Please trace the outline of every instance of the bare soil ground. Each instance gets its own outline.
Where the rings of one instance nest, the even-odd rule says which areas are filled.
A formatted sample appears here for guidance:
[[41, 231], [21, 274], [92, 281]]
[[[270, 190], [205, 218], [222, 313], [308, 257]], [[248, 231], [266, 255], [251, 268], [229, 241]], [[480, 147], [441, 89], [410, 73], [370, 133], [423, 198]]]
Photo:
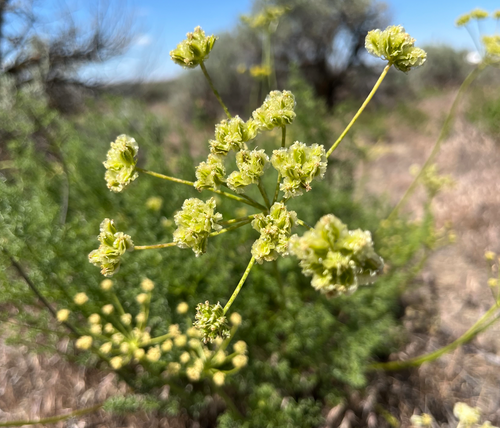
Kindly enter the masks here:
[[[489, 266], [483, 257], [486, 250], [500, 251], [500, 141], [495, 141], [459, 115], [454, 124], [452, 132], [443, 145], [437, 161], [441, 173], [452, 175], [456, 186], [441, 193], [433, 203], [438, 227], [451, 220], [457, 236], [456, 244], [438, 250], [429, 260], [422, 274], [404, 297], [406, 312], [403, 320], [408, 332], [408, 343], [393, 359], [406, 359], [435, 350], [457, 338], [488, 310], [494, 300], [487, 284]], [[411, 427], [409, 419], [413, 413], [430, 412], [436, 420], [436, 427], [455, 427], [452, 411], [454, 403], [460, 400], [481, 408], [486, 418], [500, 426], [500, 325], [495, 325], [468, 344], [430, 364], [400, 373], [388, 373], [375, 376], [366, 396], [352, 395], [353, 406], [376, 408], [376, 401], [400, 421], [400, 427]], [[98, 403], [112, 395], [125, 392], [125, 386], [118, 383], [113, 374], [89, 370], [67, 362], [58, 355], [49, 357], [30, 354], [27, 348], [12, 348], [0, 342], [0, 420], [33, 419], [62, 414]], [[423, 100], [418, 107], [430, 117], [424, 127], [416, 131], [394, 120], [387, 138], [378, 144], [382, 154], [365, 166], [365, 172], [371, 177], [364, 191], [378, 194], [385, 193], [395, 204], [413, 179], [408, 170], [412, 164], [422, 164], [434, 143], [444, 116], [452, 103], [454, 92]], [[102, 411], [50, 425], [56, 427], [185, 427], [185, 420], [161, 418], [157, 415], [136, 414], [123, 417], [112, 417]], [[344, 406], [331, 411], [327, 419], [328, 426], [354, 427], [359, 426], [389, 426], [379, 407], [378, 417], [371, 413], [362, 420]], [[422, 194], [417, 194], [405, 210], [417, 219], [421, 214]]]

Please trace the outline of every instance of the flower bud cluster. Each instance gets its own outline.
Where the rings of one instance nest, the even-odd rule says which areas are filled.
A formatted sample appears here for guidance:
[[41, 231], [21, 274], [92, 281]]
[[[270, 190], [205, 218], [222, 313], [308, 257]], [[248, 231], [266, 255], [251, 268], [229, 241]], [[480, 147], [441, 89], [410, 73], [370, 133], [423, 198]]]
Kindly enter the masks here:
[[173, 239], [179, 248], [191, 248], [195, 253], [197, 257], [206, 252], [208, 238], [211, 232], [220, 230], [222, 227], [217, 223], [223, 219], [221, 214], [215, 212], [216, 206], [215, 198], [210, 198], [206, 203], [196, 198], [191, 198], [184, 201], [181, 211], [177, 212], [174, 218], [177, 228], [173, 235]]
[[312, 286], [329, 297], [353, 291], [360, 285], [373, 282], [375, 276], [383, 270], [383, 260], [374, 251], [370, 232], [358, 229], [350, 231], [338, 218], [331, 214], [323, 217], [319, 220], [314, 229], [309, 230], [301, 237], [294, 235], [290, 240], [290, 252], [299, 258], [303, 273], [307, 276], [312, 276]]
[[282, 148], [278, 150], [274, 150], [271, 160], [272, 165], [280, 174], [284, 179], [279, 188], [285, 193], [285, 198], [295, 197], [303, 194], [303, 190], [309, 191], [311, 189], [310, 184], [315, 177], [323, 178], [327, 167], [327, 163], [326, 154], [323, 146], [315, 144], [311, 146], [307, 146], [303, 143], [297, 141], [288, 148]]
[[187, 68], [194, 68], [207, 59], [217, 39], [214, 35], [206, 36], [204, 31], [198, 25], [192, 33], [187, 33], [187, 38], [177, 45], [177, 48], [170, 52], [170, 57], [175, 63]]
[[462, 402], [459, 402], [455, 404], [453, 411], [454, 414], [458, 419], [460, 423], [460, 426], [467, 427], [467, 428], [479, 423], [481, 414], [480, 408], [473, 408]]
[[291, 230], [297, 219], [297, 214], [293, 211], [288, 211], [286, 207], [283, 203], [276, 203], [271, 206], [268, 215], [261, 214], [257, 214], [252, 222], [252, 227], [260, 233], [260, 237], [254, 243], [251, 251], [253, 255], [258, 263], [263, 263], [263, 261], [272, 261], [277, 259], [279, 255], [285, 256], [288, 255], [288, 245], [291, 234]]
[[88, 257], [90, 262], [97, 266], [101, 266], [101, 273], [107, 277], [111, 276], [119, 270], [122, 255], [127, 251], [131, 251], [134, 249], [134, 245], [130, 236], [116, 230], [113, 220], [105, 218], [100, 227], [100, 232], [98, 239], [101, 244], [98, 249], [92, 251]]
[[268, 30], [271, 24], [277, 22], [280, 17], [288, 11], [287, 7], [279, 6], [265, 6], [261, 12], [253, 16], [242, 16], [241, 20], [245, 23], [251, 28], [255, 29], [262, 28]]
[[258, 128], [256, 123], [251, 118], [245, 123], [238, 115], [228, 120], [222, 120], [215, 128], [215, 140], [210, 140], [209, 142], [211, 153], [226, 156], [230, 150], [238, 151], [246, 148], [245, 143], [253, 139], [257, 136]]
[[137, 156], [139, 148], [134, 138], [122, 134], [116, 138], [115, 142], [111, 142], [111, 147], [107, 154], [107, 160], [103, 163], [106, 169], [105, 178], [109, 189], [114, 192], [121, 192], [134, 180], [139, 176], [135, 169], [137, 161]]
[[491, 36], [483, 36], [482, 41], [486, 52], [486, 56], [489, 62], [500, 62], [500, 35], [493, 35]]
[[418, 427], [432, 427], [433, 421], [432, 416], [426, 413], [421, 414], [423, 415], [413, 415], [410, 420], [413, 426]]
[[194, 184], [195, 188], [200, 191], [203, 189], [218, 189], [221, 184], [225, 183], [225, 169], [223, 159], [220, 155], [213, 154], [209, 154], [206, 162], [201, 162], [196, 169], [196, 176], [197, 180]]
[[296, 113], [294, 112], [295, 104], [295, 99], [293, 95], [290, 91], [279, 91], [275, 90], [270, 92], [267, 96], [262, 106], [253, 112], [253, 117], [258, 127], [262, 130], [271, 130], [277, 127], [282, 127], [291, 124], [296, 117]]
[[239, 171], [235, 171], [230, 174], [227, 180], [228, 187], [238, 193], [242, 193], [245, 187], [251, 184], [256, 184], [259, 182], [259, 178], [263, 175], [265, 170], [269, 165], [269, 159], [264, 150], [258, 150], [256, 149], [252, 151], [246, 150], [239, 151], [236, 155], [236, 163]]
[[211, 305], [208, 300], [204, 303], [199, 303], [196, 308], [197, 312], [195, 316], [195, 321], [193, 325], [199, 330], [205, 343], [212, 342], [219, 337], [226, 338], [230, 336], [230, 330], [222, 307], [219, 302], [216, 304]]
[[415, 40], [406, 32], [402, 26], [389, 26], [383, 31], [378, 29], [368, 32], [365, 41], [365, 47], [370, 54], [385, 59], [396, 68], [401, 71], [407, 72], [412, 68], [423, 65], [426, 59], [426, 55], [425, 51], [414, 46]]

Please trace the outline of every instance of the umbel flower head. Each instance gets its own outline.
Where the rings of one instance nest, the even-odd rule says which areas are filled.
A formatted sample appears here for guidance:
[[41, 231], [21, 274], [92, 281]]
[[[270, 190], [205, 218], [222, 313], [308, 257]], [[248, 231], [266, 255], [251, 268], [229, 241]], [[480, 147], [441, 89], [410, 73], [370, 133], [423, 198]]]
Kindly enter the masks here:
[[235, 171], [230, 174], [227, 180], [227, 184], [229, 188], [239, 193], [243, 192], [245, 187], [251, 184], [257, 184], [260, 178], [269, 164], [269, 159], [264, 150], [255, 150], [250, 151], [246, 150], [239, 151], [236, 155], [236, 163], [239, 171]]
[[218, 223], [222, 218], [221, 214], [215, 212], [216, 206], [215, 198], [211, 198], [206, 202], [196, 198], [191, 198], [184, 201], [182, 208], [174, 217], [174, 221], [178, 227], [173, 234], [173, 241], [181, 248], [192, 248], [197, 257], [206, 252], [208, 238], [211, 232], [220, 230], [222, 227]]
[[252, 222], [252, 227], [260, 233], [260, 237], [254, 243], [251, 251], [253, 255], [258, 263], [263, 263], [263, 261], [272, 261], [277, 259], [279, 255], [285, 256], [288, 255], [288, 244], [292, 228], [296, 221], [297, 217], [295, 211], [288, 211], [286, 207], [283, 203], [276, 203], [269, 209], [269, 215], [257, 214]]
[[134, 245], [130, 236], [116, 230], [113, 220], [107, 218], [100, 224], [100, 232], [98, 239], [101, 244], [98, 249], [92, 251], [89, 255], [89, 261], [96, 266], [100, 266], [102, 274], [107, 277], [111, 276], [119, 270], [122, 255], [127, 251], [133, 251]]
[[129, 183], [137, 178], [138, 174], [135, 170], [137, 160], [137, 156], [139, 148], [134, 138], [122, 134], [116, 138], [115, 142], [111, 142], [111, 147], [107, 154], [107, 160], [103, 163], [106, 169], [105, 178], [109, 189], [114, 192], [122, 192], [129, 184]]
[[303, 143], [297, 141], [288, 148], [282, 148], [278, 150], [274, 150], [271, 160], [273, 167], [277, 170], [284, 179], [280, 186], [280, 190], [285, 191], [285, 198], [295, 197], [301, 195], [304, 189], [307, 191], [311, 190], [310, 184], [315, 177], [323, 178], [326, 170], [327, 163], [325, 151], [322, 145], [313, 144], [312, 146], [307, 146]]
[[201, 331], [202, 337], [205, 343], [212, 342], [219, 337], [226, 338], [230, 336], [230, 329], [222, 307], [219, 302], [214, 305], [210, 305], [209, 300], [204, 303], [197, 304], [194, 326]]
[[209, 140], [210, 148], [212, 154], [227, 155], [230, 150], [238, 151], [246, 148], [245, 143], [255, 138], [257, 134], [258, 130], [257, 124], [251, 119], [245, 123], [238, 115], [228, 120], [222, 120], [215, 128], [215, 140]]
[[292, 123], [296, 115], [294, 111], [295, 101], [293, 94], [289, 91], [283, 91], [283, 92], [275, 90], [270, 92], [267, 96], [262, 106], [253, 112], [253, 117], [258, 127], [263, 130], [271, 130], [276, 127], [282, 127]]
[[489, 62], [500, 62], [500, 35], [493, 35], [491, 36], [483, 36], [482, 41], [485, 48], [486, 53], [486, 57]]
[[177, 45], [177, 48], [171, 51], [170, 54], [171, 59], [176, 63], [187, 68], [194, 68], [202, 62], [207, 59], [217, 39], [214, 35], [206, 36], [204, 31], [198, 25], [192, 33], [187, 33], [187, 38]]
[[196, 174], [197, 180], [194, 184], [195, 188], [200, 191], [203, 189], [217, 189], [221, 184], [225, 183], [225, 169], [223, 159], [221, 156], [213, 154], [209, 154], [206, 162], [201, 162], [196, 169]]
[[367, 35], [365, 41], [365, 47], [370, 54], [385, 59], [397, 69], [404, 72], [408, 72], [411, 68], [423, 65], [426, 59], [426, 52], [423, 50], [414, 46], [415, 40], [406, 32], [402, 26], [389, 26], [383, 31], [378, 29], [370, 31]]
[[295, 235], [290, 239], [290, 252], [300, 259], [300, 265], [304, 274], [312, 277], [312, 286], [316, 289], [330, 297], [353, 291], [360, 285], [373, 282], [375, 275], [381, 272], [383, 268], [383, 260], [374, 251], [370, 232], [358, 229], [350, 231], [338, 218], [330, 214], [321, 218], [312, 230], [307, 231], [301, 238]]

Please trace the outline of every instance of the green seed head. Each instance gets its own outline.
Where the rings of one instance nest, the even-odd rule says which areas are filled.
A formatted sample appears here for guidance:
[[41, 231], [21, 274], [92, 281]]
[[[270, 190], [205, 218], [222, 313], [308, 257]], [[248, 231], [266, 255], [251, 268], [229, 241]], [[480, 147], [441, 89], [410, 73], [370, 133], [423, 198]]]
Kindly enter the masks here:
[[211, 153], [226, 156], [230, 150], [238, 151], [246, 148], [245, 143], [255, 138], [258, 132], [258, 128], [255, 122], [251, 119], [245, 123], [238, 115], [233, 118], [228, 120], [222, 120], [215, 128], [215, 140], [211, 140], [209, 141]]
[[221, 214], [215, 212], [216, 206], [215, 198], [210, 198], [206, 203], [195, 197], [185, 200], [181, 210], [174, 217], [175, 222], [178, 227], [173, 235], [174, 242], [181, 248], [191, 248], [197, 256], [205, 253], [209, 236], [212, 231], [217, 231], [222, 228], [218, 223], [222, 218]]
[[265, 170], [269, 165], [269, 159], [264, 150], [255, 150], [252, 151], [244, 150], [239, 151], [236, 155], [236, 163], [239, 170], [234, 172], [229, 175], [227, 182], [229, 188], [239, 193], [242, 193], [245, 187], [251, 184], [256, 184], [259, 182], [259, 178], [263, 175]]
[[127, 251], [133, 251], [134, 245], [130, 236], [116, 230], [113, 220], [105, 218], [100, 227], [100, 232], [98, 239], [101, 244], [98, 249], [92, 251], [89, 255], [89, 261], [95, 265], [101, 267], [101, 273], [107, 277], [111, 276], [119, 270], [122, 255]]
[[282, 127], [292, 123], [296, 115], [294, 111], [295, 105], [295, 100], [293, 94], [289, 91], [272, 91], [266, 98], [262, 106], [253, 112], [253, 117], [260, 130], [271, 130], [276, 127]]
[[329, 296], [334, 296], [354, 291], [357, 286], [373, 282], [375, 276], [383, 270], [383, 260], [374, 251], [370, 232], [358, 229], [350, 231], [335, 215], [326, 215], [319, 220], [314, 229], [307, 232], [301, 237], [294, 235], [290, 240], [290, 252], [299, 258], [303, 273], [307, 276], [312, 276], [312, 287]]
[[109, 189], [114, 192], [120, 192], [124, 190], [132, 180], [133, 181], [139, 176], [135, 170], [137, 160], [138, 146], [135, 139], [123, 134], [116, 138], [115, 142], [111, 142], [111, 147], [107, 154], [107, 160], [103, 163], [106, 169], [105, 178]]
[[204, 31], [198, 25], [192, 33], [187, 33], [187, 38], [177, 45], [177, 48], [170, 52], [170, 57], [175, 63], [187, 68], [194, 68], [209, 57], [209, 55], [217, 39], [214, 35], [206, 36]]
[[210, 305], [209, 301], [197, 305], [194, 326], [201, 332], [204, 343], [212, 342], [219, 337], [223, 339], [230, 336], [230, 329], [222, 307], [219, 302], [214, 305]]
[[203, 189], [218, 189], [221, 184], [225, 183], [225, 170], [223, 158], [219, 155], [209, 154], [206, 162], [201, 162], [196, 169], [196, 174], [197, 180], [194, 184], [195, 188], [200, 191]]
[[400, 71], [407, 72], [412, 68], [423, 65], [426, 59], [426, 53], [421, 49], [414, 46], [415, 40], [406, 32], [402, 26], [389, 26], [383, 31], [378, 29], [370, 31], [367, 35], [365, 41], [365, 47], [370, 54], [386, 60]]

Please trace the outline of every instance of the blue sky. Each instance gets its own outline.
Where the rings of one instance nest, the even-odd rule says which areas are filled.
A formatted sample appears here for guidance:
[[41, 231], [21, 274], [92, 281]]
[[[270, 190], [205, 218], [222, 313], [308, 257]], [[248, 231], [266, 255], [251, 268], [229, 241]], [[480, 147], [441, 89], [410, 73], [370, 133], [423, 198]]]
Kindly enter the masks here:
[[[110, 81], [123, 80], [129, 78], [158, 80], [172, 77], [183, 70], [170, 61], [168, 54], [185, 35], [189, 31], [199, 24], [209, 34], [215, 34], [231, 29], [236, 25], [241, 14], [249, 13], [253, 0], [220, 0], [216, 1], [198, 0], [181, 1], [175, 0], [108, 0], [113, 4], [121, 6], [127, 4], [132, 11], [137, 35], [132, 47], [126, 55], [103, 66], [87, 70], [88, 76], [94, 76]], [[409, 34], [417, 39], [417, 45], [443, 43], [473, 51], [475, 46], [464, 28], [456, 28], [454, 24], [456, 17], [476, 7], [480, 7], [491, 12], [500, 8], [500, 0], [386, 0], [389, 9], [390, 23], [403, 25]], [[96, 0], [49, 0], [47, 4], [76, 4], [75, 9]], [[495, 31], [492, 22], [484, 22], [486, 33]]]

